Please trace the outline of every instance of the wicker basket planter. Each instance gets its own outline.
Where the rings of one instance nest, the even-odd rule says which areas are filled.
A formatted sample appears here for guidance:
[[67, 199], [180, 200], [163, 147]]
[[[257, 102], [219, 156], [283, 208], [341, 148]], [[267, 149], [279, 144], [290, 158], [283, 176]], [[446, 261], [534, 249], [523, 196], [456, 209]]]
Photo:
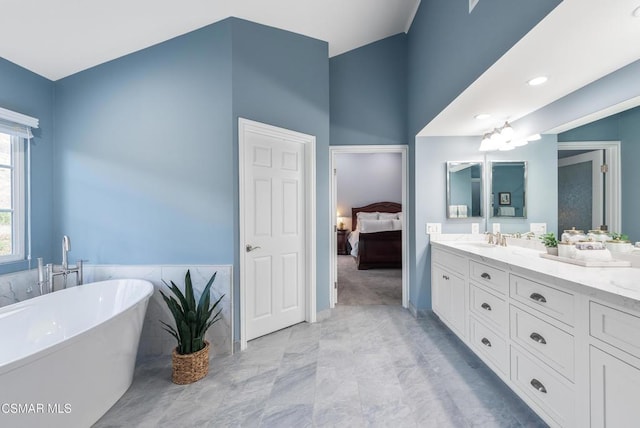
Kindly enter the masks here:
[[177, 348], [174, 349], [172, 355], [172, 382], [176, 384], [183, 385], [193, 383], [203, 378], [208, 374], [209, 364], [209, 342], [205, 341], [205, 347], [201, 350], [194, 353], [183, 355], [177, 353]]

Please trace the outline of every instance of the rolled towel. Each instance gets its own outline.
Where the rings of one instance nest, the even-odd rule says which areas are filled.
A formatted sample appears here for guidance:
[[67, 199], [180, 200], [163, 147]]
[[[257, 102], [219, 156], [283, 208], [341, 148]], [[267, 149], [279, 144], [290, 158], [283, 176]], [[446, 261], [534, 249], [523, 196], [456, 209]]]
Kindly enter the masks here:
[[468, 207], [465, 205], [458, 205], [458, 217], [461, 218], [467, 218], [468, 215], [467, 214]]
[[612, 261], [612, 256], [610, 251], [606, 249], [600, 250], [581, 250], [576, 248], [576, 253], [575, 258], [576, 260], [591, 261]]
[[515, 216], [515, 207], [499, 207], [498, 210], [498, 214], [501, 216], [511, 216], [511, 217]]
[[458, 205], [450, 205], [449, 208], [449, 218], [458, 218]]

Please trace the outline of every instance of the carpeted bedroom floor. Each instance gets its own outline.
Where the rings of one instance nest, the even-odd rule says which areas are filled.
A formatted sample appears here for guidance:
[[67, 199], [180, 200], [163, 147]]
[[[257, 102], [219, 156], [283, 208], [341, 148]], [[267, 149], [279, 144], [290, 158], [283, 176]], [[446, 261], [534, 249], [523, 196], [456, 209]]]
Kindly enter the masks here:
[[366, 305], [402, 305], [402, 269], [381, 269], [357, 270], [355, 259], [349, 255], [339, 255], [338, 260], [338, 305], [347, 305], [351, 306]]

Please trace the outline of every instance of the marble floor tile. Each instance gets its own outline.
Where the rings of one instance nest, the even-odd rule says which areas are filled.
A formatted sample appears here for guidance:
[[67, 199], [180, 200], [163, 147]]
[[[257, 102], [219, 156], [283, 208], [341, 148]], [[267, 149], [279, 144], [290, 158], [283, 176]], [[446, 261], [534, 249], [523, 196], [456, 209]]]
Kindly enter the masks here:
[[248, 350], [228, 356], [213, 357], [208, 377], [191, 385], [183, 386], [171, 384], [171, 358], [158, 358], [140, 362], [135, 372], [133, 384], [121, 399], [94, 426], [99, 428], [118, 427], [350, 427], [463, 427], [546, 427], [545, 423], [434, 316], [417, 320], [399, 306], [341, 306], [333, 310], [330, 317], [313, 325], [302, 323], [249, 342]]

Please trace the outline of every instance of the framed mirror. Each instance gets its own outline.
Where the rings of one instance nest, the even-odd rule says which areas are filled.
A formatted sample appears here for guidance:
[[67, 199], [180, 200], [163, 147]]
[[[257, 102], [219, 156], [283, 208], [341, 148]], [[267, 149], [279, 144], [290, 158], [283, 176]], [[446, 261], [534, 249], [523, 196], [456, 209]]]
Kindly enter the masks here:
[[447, 213], [447, 218], [462, 218], [483, 217], [483, 163], [478, 161], [461, 161], [457, 162], [447, 162]]
[[490, 205], [491, 217], [516, 218], [526, 218], [527, 165], [527, 161], [491, 161], [491, 186]]

